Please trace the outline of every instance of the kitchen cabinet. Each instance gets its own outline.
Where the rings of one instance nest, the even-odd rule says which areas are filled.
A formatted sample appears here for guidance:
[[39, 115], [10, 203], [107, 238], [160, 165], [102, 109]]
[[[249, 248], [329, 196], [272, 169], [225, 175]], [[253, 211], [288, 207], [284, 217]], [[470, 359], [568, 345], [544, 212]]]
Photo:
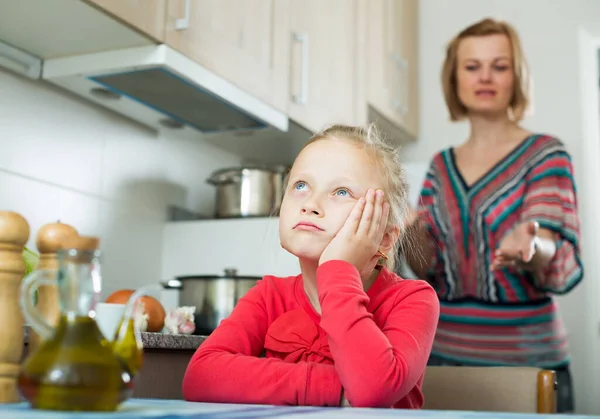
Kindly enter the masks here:
[[418, 0], [369, 0], [361, 5], [365, 8], [366, 24], [366, 68], [365, 72], [366, 82], [366, 102], [376, 116], [371, 116], [369, 120], [381, 120], [381, 124], [396, 126], [406, 139], [416, 139], [418, 132]]
[[356, 123], [355, 114], [354, 88], [356, 83], [355, 55], [357, 34], [355, 24], [357, 11], [355, 0], [250, 0], [242, 2], [235, 0], [168, 0], [165, 43], [250, 93], [288, 114], [290, 118], [311, 131], [319, 130], [327, 123]]
[[147, 35], [160, 42], [164, 39], [166, 16], [166, 0], [84, 0], [89, 4], [100, 9], [137, 30]]
[[[109, 51], [153, 45], [155, 42], [149, 36], [141, 34], [140, 30], [135, 30], [98, 6], [93, 6], [87, 2], [79, 0], [25, 0], [11, 1], [0, 1], [0, 43], [5, 43], [42, 60], [59, 57], [73, 56], [104, 51]], [[16, 65], [8, 63], [8, 67], [13, 69], [23, 66], [23, 62]], [[111, 0], [115, 5], [122, 1], [131, 2], [129, 0]], [[12, 58], [3, 56], [1, 62]]]
[[[287, 154], [313, 132], [333, 123], [363, 124], [373, 120], [396, 140], [415, 140], [418, 136], [418, 0], [44, 0], [19, 0], [17, 7], [10, 2], [0, 2], [0, 40], [43, 60], [43, 78], [155, 129], [164, 129], [164, 114], [194, 121], [186, 112], [201, 114], [207, 119], [227, 119], [215, 129], [204, 129], [206, 124], [188, 125], [174, 134], [208, 141], [233, 151], [242, 157], [255, 156], [259, 144], [271, 150], [285, 149]], [[185, 94], [159, 83], [147, 83], [137, 89], [127, 85], [138, 96], [113, 102], [91, 95], [99, 92], [97, 80], [130, 73], [132, 68], [138, 71], [160, 69], [191, 82], [177, 84]], [[177, 93], [174, 100], [161, 102], [165, 109], [156, 106], [155, 85]], [[190, 103], [190, 97], [202, 105], [199, 112]], [[233, 122], [223, 116], [238, 111], [244, 115], [232, 115]], [[240, 139], [242, 135], [253, 135], [252, 141]], [[154, 77], [159, 71], [145, 73]], [[253, 151], [244, 155], [244, 147]]]
[[289, 117], [312, 131], [321, 130], [326, 124], [337, 123], [356, 123], [355, 114], [356, 55], [357, 41], [356, 20], [358, 11], [355, 0], [292, 0], [290, 31], [290, 41], [292, 45], [290, 56], [290, 96]]
[[165, 39], [166, 44], [249, 93], [266, 102], [279, 110], [287, 112], [289, 61], [289, 0], [168, 0]]

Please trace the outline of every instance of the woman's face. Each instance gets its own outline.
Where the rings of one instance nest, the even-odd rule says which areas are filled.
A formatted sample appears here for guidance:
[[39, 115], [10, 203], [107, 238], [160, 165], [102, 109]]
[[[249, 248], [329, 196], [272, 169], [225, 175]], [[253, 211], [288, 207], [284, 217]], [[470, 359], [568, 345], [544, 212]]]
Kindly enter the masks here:
[[459, 98], [470, 114], [483, 114], [487, 115], [506, 114], [512, 98], [514, 82], [513, 59], [510, 42], [506, 35], [496, 34], [484, 36], [474, 36], [463, 39], [458, 46], [457, 55], [456, 73], [458, 94]]

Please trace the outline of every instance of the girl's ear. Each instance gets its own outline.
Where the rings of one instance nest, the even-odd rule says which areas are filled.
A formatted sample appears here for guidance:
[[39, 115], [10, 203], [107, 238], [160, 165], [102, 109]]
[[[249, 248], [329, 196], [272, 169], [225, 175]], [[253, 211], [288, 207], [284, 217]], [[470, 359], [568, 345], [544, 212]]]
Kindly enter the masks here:
[[387, 230], [383, 238], [380, 246], [380, 250], [387, 254], [388, 254], [391, 249], [393, 249], [394, 244], [398, 241], [400, 233], [400, 226], [394, 225]]

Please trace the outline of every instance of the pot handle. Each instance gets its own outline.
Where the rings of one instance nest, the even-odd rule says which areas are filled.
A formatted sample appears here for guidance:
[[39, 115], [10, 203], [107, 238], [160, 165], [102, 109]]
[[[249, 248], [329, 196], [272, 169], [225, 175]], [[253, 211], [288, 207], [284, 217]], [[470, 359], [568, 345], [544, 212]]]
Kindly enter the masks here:
[[176, 289], [180, 290], [182, 289], [182, 285], [181, 281], [174, 279], [176, 280], [172, 280], [160, 282], [160, 286], [161, 284], [164, 289]]

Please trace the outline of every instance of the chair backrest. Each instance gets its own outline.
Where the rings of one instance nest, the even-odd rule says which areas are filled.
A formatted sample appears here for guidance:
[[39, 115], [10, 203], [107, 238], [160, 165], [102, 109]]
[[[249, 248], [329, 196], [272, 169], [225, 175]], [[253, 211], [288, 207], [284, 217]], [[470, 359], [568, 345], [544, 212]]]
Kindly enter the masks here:
[[458, 366], [427, 366], [422, 387], [424, 396], [424, 409], [531, 413], [556, 413], [556, 372], [532, 367], [480, 367]]

